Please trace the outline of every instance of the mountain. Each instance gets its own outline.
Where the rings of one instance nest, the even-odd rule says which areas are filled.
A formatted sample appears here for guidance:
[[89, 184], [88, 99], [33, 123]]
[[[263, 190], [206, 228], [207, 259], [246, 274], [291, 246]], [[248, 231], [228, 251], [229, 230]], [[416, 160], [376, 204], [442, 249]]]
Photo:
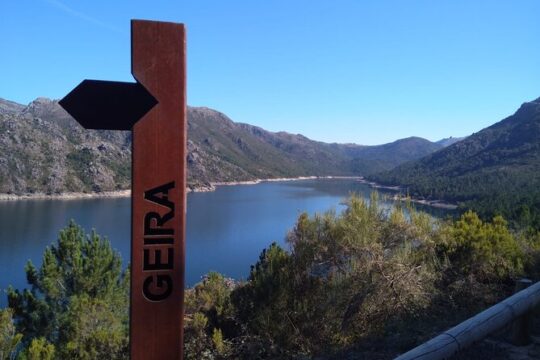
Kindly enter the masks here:
[[24, 106], [14, 102], [6, 100], [0, 98], [0, 114], [13, 114], [22, 111], [24, 108]]
[[[302, 135], [283, 132], [270, 132], [252, 125], [234, 122], [220, 112], [205, 107], [188, 107], [188, 182], [190, 187], [208, 186], [212, 182], [238, 181], [282, 177], [338, 175], [366, 175], [391, 168], [406, 161], [417, 159], [443, 146], [420, 138], [409, 138], [378, 146], [364, 146], [352, 144], [332, 144], [311, 140]], [[0, 193], [13, 193], [17, 194], [41, 192], [48, 193], [109, 191], [129, 188], [130, 184], [131, 137], [130, 132], [84, 130], [54, 100], [38, 98], [26, 106], [0, 99]]]
[[442, 146], [419, 137], [410, 137], [395, 141], [391, 143], [381, 145], [365, 147], [360, 147], [354, 146], [346, 147], [346, 154], [350, 159], [353, 172], [360, 173], [366, 175], [393, 168], [398, 165], [405, 162], [420, 158], [425, 155], [433, 152], [441, 148]]
[[40, 192], [51, 193], [85, 191], [94, 191], [124, 189], [130, 187], [130, 136], [129, 132], [85, 131], [54, 101], [43, 98], [38, 98], [24, 108], [2, 100], [2, 108], [8, 110], [0, 114], [0, 193], [13, 193], [18, 194]]
[[526, 222], [534, 209], [540, 209], [540, 99], [525, 103], [511, 116], [460, 141], [415, 161], [401, 165], [389, 171], [369, 176], [371, 180], [388, 185], [402, 185], [414, 196], [431, 199], [444, 199], [462, 203], [462, 207], [470, 207], [487, 215], [498, 213], [504, 214], [513, 219], [520, 219]]
[[242, 123], [235, 123], [223, 114], [207, 108], [190, 108], [188, 112], [188, 170], [193, 176], [192, 180], [205, 182], [245, 180], [261, 178], [336, 175], [365, 175], [393, 167], [405, 161], [419, 158], [442, 147], [422, 138], [407, 138], [388, 144], [373, 146], [364, 146], [353, 144], [332, 144], [311, 140], [302, 135], [283, 132], [270, 132], [258, 127]]
[[445, 147], [449, 146], [466, 138], [467, 137], [452, 137], [452, 136], [450, 137], [441, 139], [441, 140], [436, 141], [436, 143]]

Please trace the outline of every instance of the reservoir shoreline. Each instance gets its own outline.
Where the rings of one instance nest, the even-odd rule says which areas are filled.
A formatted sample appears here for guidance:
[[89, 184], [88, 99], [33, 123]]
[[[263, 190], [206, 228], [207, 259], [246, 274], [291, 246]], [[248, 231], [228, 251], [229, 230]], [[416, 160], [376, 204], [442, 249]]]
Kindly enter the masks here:
[[[188, 192], [210, 192], [215, 191], [217, 186], [254, 185], [266, 182], [279, 182], [324, 179], [337, 179], [356, 180], [362, 183], [368, 184], [371, 188], [398, 192], [403, 189], [398, 186], [385, 186], [366, 180], [361, 176], [300, 176], [302, 177], [284, 178], [276, 178], [258, 179], [242, 181], [220, 182], [213, 182], [207, 185], [198, 186], [186, 188]], [[0, 193], [0, 201], [37, 200], [74, 200], [104, 198], [112, 198], [127, 197], [131, 196], [131, 189], [123, 190], [96, 192], [85, 193], [83, 192], [71, 192], [51, 194], [41, 193], [12, 194], [4, 193]], [[459, 206], [442, 200], [430, 200], [413, 198], [397, 193], [390, 198], [395, 201], [409, 201], [419, 204], [432, 207], [450, 210], [455, 210]]]
[[[0, 201], [36, 200], [74, 200], [87, 199], [106, 198], [127, 197], [131, 196], [131, 189], [97, 192], [69, 192], [48, 194], [46, 193], [30, 193], [20, 194], [0, 193]], [[265, 182], [278, 182], [323, 179], [341, 179], [358, 180], [362, 181], [363, 177], [353, 176], [302, 176], [304, 177], [284, 178], [278, 178], [258, 179], [243, 181], [219, 182], [213, 182], [207, 185], [186, 188], [188, 192], [208, 192], [215, 191], [217, 186], [249, 185], [253, 185]]]

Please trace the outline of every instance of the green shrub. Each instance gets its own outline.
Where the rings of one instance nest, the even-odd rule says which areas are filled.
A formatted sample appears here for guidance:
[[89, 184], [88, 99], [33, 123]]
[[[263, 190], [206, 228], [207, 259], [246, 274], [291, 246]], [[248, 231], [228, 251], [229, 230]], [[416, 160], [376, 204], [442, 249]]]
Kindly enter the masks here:
[[184, 327], [185, 334], [184, 339], [185, 346], [184, 355], [186, 359], [213, 359], [226, 356], [230, 349], [225, 336], [232, 337], [237, 335], [239, 331], [231, 301], [231, 293], [235, 285], [233, 281], [216, 272], [211, 272], [198, 284], [194, 288], [187, 291], [185, 296], [186, 320]]
[[256, 265], [252, 268], [247, 283], [235, 290], [232, 295], [241, 321], [246, 324], [249, 332], [293, 353], [302, 354], [318, 354], [338, 349], [381, 334], [389, 323], [421, 312], [428, 307], [435, 292], [434, 285], [437, 278], [433, 257], [432, 243], [426, 240], [435, 227], [424, 216], [406, 217], [401, 209], [396, 209], [386, 217], [378, 206], [376, 196], [369, 203], [353, 195], [349, 200], [345, 211], [337, 216], [333, 211], [311, 217], [303, 213], [287, 237], [291, 248], [290, 254], [275, 244], [263, 251]]
[[7, 308], [8, 309], [0, 309], [0, 360], [7, 360], [12, 358], [18, 345], [22, 338], [22, 334], [17, 333], [15, 326], [13, 322], [13, 313], [11, 309]]
[[291, 295], [290, 282], [290, 256], [274, 242], [268, 249], [263, 250], [256, 265], [252, 267], [248, 278], [248, 282], [234, 291], [232, 298], [240, 319], [243, 323], [247, 324], [251, 332], [257, 335], [262, 335], [281, 343], [294, 342], [294, 326], [290, 323], [289, 312], [293, 311], [289, 299]]
[[212, 341], [217, 353], [222, 356], [227, 354], [228, 350], [228, 347], [224, 340], [223, 335], [221, 330], [217, 328], [214, 328], [212, 335]]
[[473, 211], [466, 211], [449, 229], [449, 235], [446, 240], [440, 244], [440, 250], [449, 260], [454, 270], [465, 276], [472, 275], [482, 282], [504, 281], [523, 273], [524, 255], [515, 236], [510, 233], [506, 221], [500, 216], [493, 217], [492, 222], [483, 222]]
[[21, 352], [18, 357], [18, 360], [53, 360], [55, 355], [55, 348], [53, 344], [48, 343], [45, 338], [41, 337], [42, 338], [33, 338], [28, 348]]

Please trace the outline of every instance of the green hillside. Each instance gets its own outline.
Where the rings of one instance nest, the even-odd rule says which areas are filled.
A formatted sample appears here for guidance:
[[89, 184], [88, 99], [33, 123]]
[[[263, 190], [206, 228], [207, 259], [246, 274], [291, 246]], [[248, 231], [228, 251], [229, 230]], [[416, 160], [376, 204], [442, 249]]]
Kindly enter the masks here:
[[443, 147], [443, 146], [418, 137], [413, 137], [378, 146], [364, 146], [353, 144], [331, 144], [312, 140], [302, 135], [283, 132], [270, 132], [258, 127], [241, 123], [235, 123], [222, 113], [206, 108], [190, 108], [188, 114], [188, 150], [188, 168], [192, 181], [204, 183], [282, 177], [340, 175], [367, 175], [379, 171], [392, 168], [404, 162], [419, 158]]
[[501, 214], [523, 224], [539, 224], [540, 202], [540, 99], [523, 104], [514, 114], [497, 123], [474, 134], [463, 140], [427, 156], [417, 161], [404, 164], [392, 170], [369, 176], [371, 180], [388, 185], [402, 185], [412, 196], [429, 199], [443, 199], [460, 203], [462, 208], [471, 208], [486, 216]]

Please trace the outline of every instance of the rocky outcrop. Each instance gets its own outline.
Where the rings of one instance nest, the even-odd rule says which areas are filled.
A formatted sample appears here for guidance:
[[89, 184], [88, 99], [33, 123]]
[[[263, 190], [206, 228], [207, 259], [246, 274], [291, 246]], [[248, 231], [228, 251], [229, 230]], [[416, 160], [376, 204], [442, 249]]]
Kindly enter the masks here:
[[[415, 138], [403, 139], [391, 144], [376, 146], [361, 146], [353, 144], [330, 144], [311, 140], [299, 134], [291, 134], [284, 132], [269, 132], [259, 127], [234, 122], [220, 112], [205, 107], [188, 107], [188, 185], [192, 190], [204, 188], [211, 189], [213, 183], [248, 181], [259, 179], [336, 175], [340, 176], [365, 175], [383, 169], [389, 169], [402, 162], [418, 158], [442, 147], [425, 139]], [[0, 193], [15, 194], [56, 194], [70, 192], [98, 192], [124, 190], [130, 187], [131, 145], [131, 132], [85, 130], [60, 107], [56, 101], [45, 98], [38, 98], [26, 106], [0, 99]]]

